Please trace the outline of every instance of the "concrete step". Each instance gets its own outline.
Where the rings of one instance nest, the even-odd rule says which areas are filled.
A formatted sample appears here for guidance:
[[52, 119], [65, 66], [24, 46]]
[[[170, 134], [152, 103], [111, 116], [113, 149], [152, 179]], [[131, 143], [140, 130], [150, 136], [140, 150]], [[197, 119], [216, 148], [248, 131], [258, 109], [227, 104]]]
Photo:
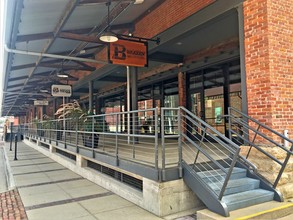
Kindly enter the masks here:
[[258, 204], [270, 201], [272, 201], [274, 196], [274, 192], [269, 191], [261, 189], [256, 189], [248, 191], [247, 191], [224, 196], [222, 199], [222, 203], [223, 202], [228, 206], [228, 210], [230, 211]]
[[[224, 195], [228, 195], [242, 192], [252, 190], [259, 188], [260, 181], [259, 180], [246, 177], [245, 178], [235, 179], [230, 179], [226, 188]], [[222, 186], [222, 183], [216, 182], [211, 182], [207, 184], [218, 194], [219, 194]]]
[[261, 204], [255, 205], [248, 207], [236, 210], [230, 212], [230, 216], [228, 217], [224, 217], [207, 209], [203, 209], [196, 212], [197, 220], [236, 220], [234, 219], [241, 220], [264, 219], [269, 220], [273, 220], [277, 219], [282, 220], [289, 220], [293, 219], [293, 203], [287, 202], [283, 202], [269, 201], [271, 202], [266, 202]]
[[[224, 181], [226, 175], [222, 170], [218, 169], [214, 170], [199, 172], [196, 173], [206, 182], [215, 182]], [[246, 170], [238, 167], [234, 167], [231, 175], [230, 179], [238, 179], [246, 177]], [[228, 171], [228, 168], [225, 169]]]

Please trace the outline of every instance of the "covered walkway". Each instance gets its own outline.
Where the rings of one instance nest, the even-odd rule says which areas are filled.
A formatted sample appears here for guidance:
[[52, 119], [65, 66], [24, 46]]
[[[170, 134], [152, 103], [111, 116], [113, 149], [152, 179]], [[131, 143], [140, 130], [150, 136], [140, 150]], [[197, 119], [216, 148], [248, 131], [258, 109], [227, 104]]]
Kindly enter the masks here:
[[[87, 220], [95, 219], [104, 220], [113, 219], [128, 219], [126, 220], [146, 219], [155, 220], [160, 218], [146, 211], [132, 203], [99, 186], [80, 176], [47, 157], [21, 142], [19, 142], [18, 149], [17, 160], [14, 160], [14, 150], [9, 152], [9, 143], [5, 143], [4, 147], [7, 154], [17, 190], [11, 191], [16, 193], [16, 196], [18, 191], [24, 206], [20, 210], [25, 209], [28, 219], [32, 220], [37, 219], [89, 219]], [[1, 200], [2, 207], [4, 207], [4, 195], [8, 193], [2, 193]], [[1, 214], [7, 213], [4, 209]], [[25, 219], [23, 215], [21, 219]], [[6, 217], [2, 216], [3, 220]]]

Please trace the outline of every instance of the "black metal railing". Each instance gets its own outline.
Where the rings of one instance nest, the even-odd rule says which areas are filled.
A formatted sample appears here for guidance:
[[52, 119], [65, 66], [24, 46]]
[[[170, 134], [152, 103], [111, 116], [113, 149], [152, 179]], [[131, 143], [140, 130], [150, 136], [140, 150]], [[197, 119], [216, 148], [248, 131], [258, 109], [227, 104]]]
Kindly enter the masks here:
[[[181, 141], [183, 146], [182, 149], [183, 159], [187, 164], [192, 165], [194, 170], [198, 173], [200, 173], [200, 179], [205, 180], [201, 182], [211, 191], [221, 200], [223, 196], [237, 160], [240, 150], [239, 146], [234, 143], [214, 128], [188, 110], [182, 107], [179, 108], [180, 117], [179, 115], [180, 121], [181, 129], [180, 127]], [[208, 185], [208, 182], [213, 183], [215, 187], [213, 188]]]
[[[237, 144], [243, 146], [242, 155], [249, 161], [252, 150], [259, 154], [260, 158], [264, 157], [269, 160], [273, 161], [272, 166], [274, 166], [274, 169], [279, 170], [277, 176], [270, 175], [269, 177], [265, 177], [259, 169], [257, 170], [257, 174], [273, 186], [273, 188], [276, 188], [287, 165], [289, 160], [293, 153], [293, 141], [287, 137], [272, 129], [253, 118], [234, 108], [230, 107], [228, 111], [228, 115], [223, 116], [227, 118], [228, 122], [229, 137]], [[279, 168], [275, 167], [279, 166]]]

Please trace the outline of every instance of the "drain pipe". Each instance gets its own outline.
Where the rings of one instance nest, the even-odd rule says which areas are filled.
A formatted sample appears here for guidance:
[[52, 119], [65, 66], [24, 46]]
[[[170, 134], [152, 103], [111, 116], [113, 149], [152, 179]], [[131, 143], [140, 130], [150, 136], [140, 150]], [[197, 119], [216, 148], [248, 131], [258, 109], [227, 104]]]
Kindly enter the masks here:
[[37, 52], [25, 51], [21, 50], [13, 49], [8, 48], [6, 44], [5, 43], [4, 48], [7, 52], [18, 54], [26, 55], [37, 56], [53, 58], [69, 60], [73, 60], [77, 61], [93, 63], [106, 64], [108, 64], [108, 62], [99, 60], [90, 59], [77, 57], [67, 56], [60, 55], [54, 54], [43, 53]]

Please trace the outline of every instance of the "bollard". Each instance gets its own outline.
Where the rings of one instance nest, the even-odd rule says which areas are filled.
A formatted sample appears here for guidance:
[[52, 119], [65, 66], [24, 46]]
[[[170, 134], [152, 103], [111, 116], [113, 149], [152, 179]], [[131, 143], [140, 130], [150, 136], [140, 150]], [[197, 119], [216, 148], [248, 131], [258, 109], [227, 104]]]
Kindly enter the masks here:
[[12, 147], [13, 133], [13, 122], [10, 122], [10, 151], [12, 151]]
[[12, 151], [12, 146], [13, 134], [11, 130], [10, 137], [10, 151]]
[[15, 147], [14, 160], [17, 160], [17, 133], [15, 136]]

